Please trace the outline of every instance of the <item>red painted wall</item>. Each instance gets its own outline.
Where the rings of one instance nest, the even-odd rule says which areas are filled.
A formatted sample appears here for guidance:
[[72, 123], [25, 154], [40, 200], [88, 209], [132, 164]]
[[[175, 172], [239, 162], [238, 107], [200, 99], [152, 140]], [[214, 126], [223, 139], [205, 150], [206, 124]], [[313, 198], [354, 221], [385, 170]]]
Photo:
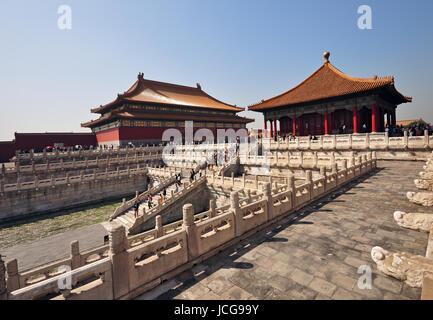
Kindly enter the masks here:
[[116, 128], [97, 133], [96, 134], [96, 139], [98, 143], [109, 142], [114, 141], [118, 141], [119, 139], [119, 128]]
[[41, 150], [47, 146], [55, 145], [53, 143], [63, 143], [65, 147], [80, 145], [85, 146], [96, 145], [96, 136], [92, 133], [28, 133], [15, 133], [15, 149], [18, 150], [31, 150], [29, 149]]
[[15, 154], [15, 141], [7, 141], [3, 142], [0, 142], [0, 162], [8, 162]]

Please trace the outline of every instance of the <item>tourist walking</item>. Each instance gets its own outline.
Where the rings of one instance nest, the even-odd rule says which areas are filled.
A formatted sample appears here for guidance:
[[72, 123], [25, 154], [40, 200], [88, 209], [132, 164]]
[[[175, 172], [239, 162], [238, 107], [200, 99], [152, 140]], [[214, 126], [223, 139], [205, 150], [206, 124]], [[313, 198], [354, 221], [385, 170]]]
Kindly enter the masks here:
[[140, 205], [138, 200], [135, 200], [133, 207], [134, 209], [134, 216], [136, 219], [138, 215], [139, 205]]

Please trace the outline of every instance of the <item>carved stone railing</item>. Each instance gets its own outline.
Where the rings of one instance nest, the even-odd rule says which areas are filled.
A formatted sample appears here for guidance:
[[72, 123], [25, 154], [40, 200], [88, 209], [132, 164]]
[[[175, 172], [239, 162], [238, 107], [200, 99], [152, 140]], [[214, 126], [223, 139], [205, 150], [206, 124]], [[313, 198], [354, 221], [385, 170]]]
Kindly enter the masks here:
[[114, 157], [126, 155], [134, 155], [138, 153], [162, 153], [163, 147], [161, 146], [148, 146], [144, 147], [131, 148], [113, 149], [103, 149], [83, 150], [73, 151], [71, 148], [67, 151], [60, 151], [46, 152], [36, 153], [32, 150], [28, 153], [21, 153], [17, 150], [15, 156], [11, 160], [16, 163], [20, 163], [22, 161], [29, 161], [33, 160], [37, 161], [44, 160], [55, 160], [56, 163], [62, 158], [69, 158], [73, 157], [77, 158], [94, 157]]
[[113, 157], [99, 158], [91, 160], [88, 159], [84, 160], [74, 160], [65, 161], [61, 158], [59, 162], [52, 162], [48, 161], [45, 163], [40, 164], [34, 163], [30, 165], [22, 165], [11, 167], [5, 167], [3, 174], [5, 175], [22, 174], [40, 174], [38, 175], [47, 174], [61, 170], [81, 170], [95, 168], [101, 168], [122, 166], [135, 165], [148, 161], [161, 160], [161, 154], [150, 154], [148, 155], [126, 157]]
[[[79, 268], [53, 277], [26, 287], [11, 292], [7, 295], [9, 300], [32, 300], [39, 299], [56, 294], [60, 294], [53, 299], [58, 300], [70, 299], [85, 300], [99, 299], [109, 300], [113, 299], [112, 280], [113, 282], [111, 260], [107, 258], [100, 260]], [[67, 289], [66, 285], [62, 288], [59, 283], [66, 283], [70, 280], [71, 289]]]
[[21, 182], [19, 177], [17, 182], [12, 184], [5, 184], [3, 180], [4, 179], [0, 179], [0, 192], [2, 193], [13, 192], [36, 189], [54, 187], [62, 185], [68, 185], [90, 181], [102, 180], [134, 175], [143, 174], [147, 174], [148, 170], [147, 168], [139, 168], [141, 167], [131, 168], [129, 166], [127, 170], [123, 170], [107, 171], [98, 173], [94, 170], [93, 174], [85, 174], [81, 173], [80, 175], [70, 176], [67, 172], [65, 177], [56, 177], [52, 176], [51, 179], [46, 179], [42, 180], [36, 179], [32, 181]]
[[[262, 184], [262, 192], [256, 198], [243, 202], [239, 198], [239, 193], [235, 191], [231, 192], [229, 205], [216, 209], [211, 204], [211, 209], [195, 216], [194, 209], [190, 203], [183, 206], [183, 220], [165, 226], [161, 226], [161, 217], [157, 217], [155, 229], [127, 239], [124, 226], [114, 225], [109, 232], [110, 243], [109, 248], [109, 258], [102, 259], [72, 271], [74, 283], [78, 284], [83, 279], [92, 279], [91, 286], [81, 286], [54, 298], [77, 299], [85, 299], [90, 296], [102, 299], [126, 299], [134, 297], [169, 279], [227, 247], [262, 229], [281, 218], [312, 202], [347, 183], [376, 168], [376, 159], [360, 159], [361, 163], [347, 167], [343, 165], [341, 171], [334, 165], [331, 172], [313, 179], [310, 170], [306, 175], [305, 183], [296, 187], [293, 176], [287, 176], [287, 186], [274, 188], [268, 183]], [[59, 292], [56, 280], [63, 275], [55, 275], [53, 277], [20, 289], [11, 290], [8, 282], [8, 299], [32, 299]], [[112, 297], [98, 290], [103, 287], [106, 291], [113, 292]], [[101, 248], [96, 252], [101, 254]], [[66, 264], [71, 261], [61, 261]]]
[[356, 150], [405, 150], [412, 149], [429, 150], [433, 148], [433, 137], [428, 135], [428, 131], [426, 129], [423, 136], [415, 136], [411, 137], [407, 136], [407, 132], [405, 132], [403, 137], [389, 137], [388, 133], [346, 134], [348, 135], [332, 135], [318, 136], [318, 140], [311, 140], [310, 137], [296, 137], [295, 139], [282, 141], [280, 140], [276, 142], [271, 139], [266, 139], [270, 144], [270, 149], [273, 150]]

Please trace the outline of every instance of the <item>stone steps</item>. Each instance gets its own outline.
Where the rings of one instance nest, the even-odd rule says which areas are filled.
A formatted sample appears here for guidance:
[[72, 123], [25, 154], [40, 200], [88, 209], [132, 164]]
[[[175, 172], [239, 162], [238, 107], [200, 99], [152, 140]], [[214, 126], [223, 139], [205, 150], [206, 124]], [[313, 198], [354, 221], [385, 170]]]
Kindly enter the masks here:
[[[129, 230], [130, 226], [131, 228], [135, 222], [134, 211], [134, 209], [132, 209], [115, 218], [114, 221], [118, 223], [125, 226], [126, 230]], [[142, 201], [144, 202], [140, 205], [139, 212], [139, 214], [142, 214], [143, 207], [145, 210], [145, 212], [149, 211], [148, 206], [146, 201]], [[173, 183], [166, 188], [167, 193], [167, 197], [169, 197], [171, 193], [171, 189], [172, 190], [174, 191], [176, 187], [176, 183]], [[159, 201], [159, 193], [157, 194], [152, 194], [153, 200], [153, 204], [152, 208], [157, 205], [157, 201]], [[189, 179], [181, 179], [182, 183], [189, 181]]]

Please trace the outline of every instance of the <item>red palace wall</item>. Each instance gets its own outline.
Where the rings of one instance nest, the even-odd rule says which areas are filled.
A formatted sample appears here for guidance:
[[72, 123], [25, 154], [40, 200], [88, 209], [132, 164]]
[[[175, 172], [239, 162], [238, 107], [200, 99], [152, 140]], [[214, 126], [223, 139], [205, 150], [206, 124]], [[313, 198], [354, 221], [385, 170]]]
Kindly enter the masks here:
[[[171, 128], [159, 127], [120, 127], [97, 133], [96, 132], [96, 137], [98, 144], [110, 143], [119, 141], [124, 143], [131, 142], [139, 140], [156, 141], [161, 141], [164, 131]], [[217, 128], [206, 128], [211, 130], [214, 136], [216, 140], [217, 134]], [[177, 128], [182, 134], [183, 139], [185, 139], [184, 128]], [[197, 130], [202, 128], [194, 128], [194, 135]], [[237, 127], [235, 131], [239, 130]]]
[[4, 142], [0, 142], [0, 162], [8, 162], [15, 154], [15, 142], [13, 141], [6, 141]]
[[85, 146], [96, 145], [96, 136], [92, 133], [32, 133], [28, 134], [26, 133], [22, 134], [18, 133], [15, 133], [15, 149], [18, 150], [31, 150], [29, 149], [41, 150], [47, 146], [51, 146], [55, 143], [63, 143], [65, 147], [80, 145]]

